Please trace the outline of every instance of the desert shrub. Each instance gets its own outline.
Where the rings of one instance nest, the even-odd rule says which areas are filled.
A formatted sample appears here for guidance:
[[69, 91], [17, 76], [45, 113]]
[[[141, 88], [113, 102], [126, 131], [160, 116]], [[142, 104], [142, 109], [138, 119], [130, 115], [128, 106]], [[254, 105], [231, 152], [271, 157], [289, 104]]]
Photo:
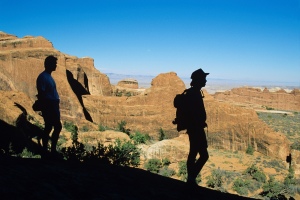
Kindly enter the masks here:
[[275, 180], [274, 176], [270, 176], [270, 177], [267, 183], [264, 184], [262, 188], [263, 190], [261, 194], [262, 196], [267, 197], [271, 199], [282, 199], [286, 198], [284, 197], [286, 190], [285, 191], [285, 186], [281, 183]]
[[254, 148], [250, 145], [249, 144], [246, 150], [246, 153], [250, 155], [253, 155], [254, 151]]
[[283, 169], [286, 167], [282, 164], [283, 163], [278, 160], [274, 160], [266, 161], [264, 159], [263, 163], [264, 165], [271, 168], [276, 168], [274, 169], [279, 168]]
[[174, 170], [169, 168], [168, 167], [170, 163], [170, 161], [166, 158], [165, 158], [161, 160], [159, 159], [150, 159], [145, 163], [144, 168], [148, 171], [152, 172], [153, 173], [157, 173], [163, 176], [170, 177], [176, 174]]
[[284, 185], [294, 185], [296, 182], [294, 175], [295, 173], [293, 168], [291, 167], [290, 166], [289, 171], [288, 175], [285, 177], [284, 181]]
[[30, 151], [25, 147], [22, 152], [21, 152], [19, 156], [23, 158], [40, 158], [40, 155], [36, 155], [32, 152]]
[[85, 161], [86, 151], [83, 144], [79, 142], [74, 142], [73, 140], [72, 145], [73, 146], [67, 147], [63, 147], [61, 150], [61, 152], [65, 160], [70, 161], [75, 161], [80, 162]]
[[207, 182], [206, 183], [208, 187], [214, 188], [218, 190], [224, 190], [223, 185], [225, 183], [227, 175], [226, 176], [226, 171], [218, 169], [214, 169], [211, 174], [210, 176], [206, 177], [207, 178]]
[[109, 128], [108, 127], [101, 124], [98, 125], [98, 130], [102, 132], [106, 130], [107, 130], [111, 129]]
[[186, 161], [180, 161], [178, 164], [179, 169], [178, 171], [178, 175], [181, 179], [182, 181], [186, 181], [187, 179], [187, 168]]
[[99, 143], [97, 147], [92, 146], [87, 150], [86, 146], [76, 140], [72, 141], [72, 146], [61, 148], [61, 152], [65, 160], [71, 161], [84, 162], [94, 162], [124, 166], [133, 166], [135, 167], [139, 165], [140, 159], [140, 152], [138, 148], [133, 144], [129, 141], [125, 141], [121, 142], [118, 138], [114, 144], [108, 145], [110, 146], [105, 146]]
[[259, 171], [255, 172], [253, 175], [253, 179], [254, 179], [261, 183], [265, 183], [266, 181], [266, 176], [263, 172]]
[[135, 134], [130, 134], [130, 139], [131, 139], [133, 140], [135, 144], [141, 144], [141, 143], [145, 144], [146, 142], [146, 141], [150, 140], [150, 136], [147, 134], [143, 134], [139, 132], [135, 132]]
[[162, 163], [159, 159], [153, 158], [154, 159], [150, 159], [145, 163], [144, 168], [148, 171], [149, 171], [153, 173], [158, 173], [161, 167], [162, 167]]
[[[177, 175], [178, 176], [180, 177], [182, 181], [187, 181], [188, 174], [187, 169], [186, 161], [180, 161], [178, 164], [179, 169]], [[201, 174], [199, 173], [196, 178], [196, 182], [197, 184], [201, 182], [202, 181]]]
[[89, 127], [85, 125], [81, 128], [82, 133], [83, 132], [88, 132], [89, 131]]
[[115, 145], [110, 145], [108, 146], [108, 150], [105, 156], [109, 159], [110, 163], [114, 165], [125, 166], [133, 166], [135, 167], [139, 165], [140, 161], [140, 150], [130, 141], [125, 141], [125, 139], [122, 143], [121, 140], [117, 139], [114, 144]]
[[118, 131], [125, 133], [128, 135], [130, 135], [130, 129], [127, 129], [126, 126], [127, 122], [122, 120], [122, 121], [118, 123], [117, 128]]
[[[73, 133], [71, 132], [78, 131], [78, 128], [73, 122], [64, 121], [63, 126], [67, 131]], [[75, 130], [76, 128], [77, 130]]]
[[159, 130], [159, 141], [161, 141], [165, 139], [166, 139], [165, 132], [161, 127]]
[[250, 175], [251, 177], [259, 182], [264, 183], [266, 182], [266, 175], [261, 171], [253, 164], [251, 166], [246, 169], [245, 173]]
[[172, 169], [171, 169], [166, 166], [162, 167], [159, 171], [159, 174], [166, 177], [170, 177], [176, 174], [176, 172]]
[[284, 177], [284, 182], [283, 182], [285, 186], [286, 190], [289, 195], [292, 195], [296, 193], [300, 193], [300, 186], [298, 183], [297, 185], [297, 180], [296, 180], [294, 175], [295, 173], [293, 168], [291, 166], [289, 169], [289, 172], [285, 178]]
[[266, 106], [266, 110], [274, 110], [274, 108]]
[[162, 161], [162, 165], [165, 166], [169, 166], [171, 163], [169, 159], [167, 158], [163, 158]]
[[124, 95], [128, 97], [132, 96], [131, 91], [130, 93], [129, 91], [124, 94]]
[[196, 178], [196, 182], [197, 184], [201, 183], [202, 179], [201, 174], [199, 173]]
[[249, 180], [243, 180], [239, 178], [237, 178], [233, 183], [232, 189], [238, 193], [238, 194], [246, 196], [248, 195], [248, 188], [246, 188], [250, 185]]
[[300, 151], [300, 141], [296, 141], [294, 142], [293, 142], [292, 146], [291, 144], [291, 149], [294, 149]]

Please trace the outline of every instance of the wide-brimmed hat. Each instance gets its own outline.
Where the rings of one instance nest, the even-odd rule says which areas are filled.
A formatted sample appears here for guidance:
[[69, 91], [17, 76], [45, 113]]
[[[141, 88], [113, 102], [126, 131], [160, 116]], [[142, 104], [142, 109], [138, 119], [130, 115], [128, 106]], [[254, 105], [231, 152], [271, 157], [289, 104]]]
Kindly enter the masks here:
[[195, 71], [191, 74], [191, 79], [205, 78], [208, 74], [209, 76], [209, 73], [205, 73], [201, 68]]

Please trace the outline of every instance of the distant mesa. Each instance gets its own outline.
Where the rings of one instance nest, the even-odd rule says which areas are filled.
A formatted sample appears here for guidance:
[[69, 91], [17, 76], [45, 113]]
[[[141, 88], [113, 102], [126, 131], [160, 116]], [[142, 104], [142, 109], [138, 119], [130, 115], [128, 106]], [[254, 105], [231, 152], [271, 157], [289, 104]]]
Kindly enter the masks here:
[[138, 83], [138, 81], [132, 78], [126, 78], [128, 79], [124, 79], [118, 82], [117, 85], [118, 86], [128, 88], [134, 89], [138, 89], [139, 88]]

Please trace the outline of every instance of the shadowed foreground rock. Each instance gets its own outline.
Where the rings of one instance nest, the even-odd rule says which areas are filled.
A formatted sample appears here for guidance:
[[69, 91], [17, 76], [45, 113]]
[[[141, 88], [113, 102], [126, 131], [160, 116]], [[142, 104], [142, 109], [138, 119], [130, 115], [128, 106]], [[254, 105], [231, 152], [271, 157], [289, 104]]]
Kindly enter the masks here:
[[92, 163], [71, 163], [64, 161], [46, 161], [39, 159], [0, 158], [0, 196], [4, 199], [211, 199], [229, 199], [240, 200], [251, 199], [245, 197], [224, 193], [201, 187], [191, 190], [186, 187], [184, 182], [154, 174], [140, 169], [126, 167], [122, 167], [110, 165], [104, 165]]

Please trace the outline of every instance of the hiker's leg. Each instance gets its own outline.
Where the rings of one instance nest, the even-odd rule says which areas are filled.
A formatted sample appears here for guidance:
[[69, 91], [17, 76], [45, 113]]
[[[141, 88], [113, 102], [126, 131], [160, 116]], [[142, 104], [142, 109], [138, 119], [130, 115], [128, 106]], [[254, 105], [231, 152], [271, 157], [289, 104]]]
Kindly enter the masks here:
[[48, 148], [48, 145], [49, 135], [52, 129], [52, 125], [46, 122], [46, 119], [45, 122], [45, 126], [42, 137], [42, 147], [44, 152], [46, 152]]
[[190, 147], [188, 156], [187, 161], [187, 165], [188, 181], [195, 181], [196, 177], [195, 170], [195, 165], [196, 157], [198, 153], [198, 151], [197, 144], [200, 144], [198, 143], [197, 142], [198, 139], [197, 139], [196, 135], [195, 135], [191, 133], [189, 135]]
[[52, 134], [51, 141], [52, 139], [51, 146], [51, 153], [52, 153], [56, 152], [56, 148], [59, 136], [60, 133], [62, 129], [62, 125], [60, 121], [59, 121], [57, 122], [56, 122], [54, 126], [54, 130]]
[[209, 158], [209, 155], [207, 149], [208, 147], [206, 135], [204, 129], [201, 129], [198, 134], [199, 134], [199, 144], [197, 145], [198, 151], [200, 155], [199, 159], [196, 161], [195, 166], [195, 170], [196, 176], [198, 175]]
[[202, 150], [201, 148], [200, 154], [200, 158], [196, 161], [195, 166], [195, 172], [196, 176], [199, 174], [205, 164], [209, 158], [209, 154], [208, 153], [207, 148], [203, 148]]

